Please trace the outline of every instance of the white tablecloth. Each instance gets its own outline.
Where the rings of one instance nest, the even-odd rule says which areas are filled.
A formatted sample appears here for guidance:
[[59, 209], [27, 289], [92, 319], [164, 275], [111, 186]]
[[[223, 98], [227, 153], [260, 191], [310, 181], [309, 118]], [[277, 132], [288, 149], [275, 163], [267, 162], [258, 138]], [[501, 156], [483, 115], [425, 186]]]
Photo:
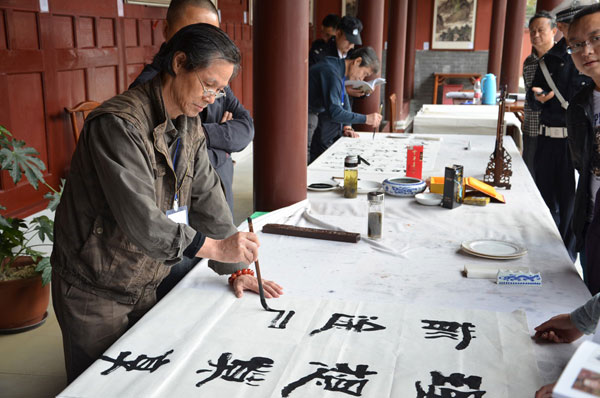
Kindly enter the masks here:
[[[284, 286], [286, 300], [324, 298], [329, 299], [476, 309], [505, 312], [523, 309], [526, 313], [530, 329], [554, 315], [570, 311], [587, 301], [590, 296], [569, 258], [549, 213], [512, 141], [508, 139], [505, 144], [513, 158], [512, 190], [503, 191], [507, 204], [492, 203], [484, 207], [464, 205], [453, 210], [418, 205], [412, 198], [385, 197], [384, 238], [377, 243], [366, 239], [367, 225], [366, 194], [354, 199], [344, 199], [341, 191], [309, 192], [308, 200], [263, 216], [255, 220], [255, 229], [259, 231], [264, 224], [271, 222], [316, 227], [334, 226], [363, 234], [364, 238], [356, 244], [314, 240], [258, 233], [261, 241], [260, 260], [263, 278], [274, 280]], [[226, 278], [210, 272], [204, 259], [164, 300], [157, 305], [114, 345], [112, 350], [131, 347], [121, 342], [144, 341], [172, 337], [176, 341], [198, 326], [197, 339], [202, 339], [203, 320], [218, 322], [218, 314], [212, 313], [209, 301], [188, 307], [184, 304], [195, 291], [214, 292], [214, 301], [229, 294]], [[529, 254], [517, 260], [502, 262], [507, 266], [526, 266], [542, 274], [543, 286], [498, 285], [490, 280], [465, 278], [460, 272], [466, 264], [498, 264], [493, 261], [466, 255], [459, 251], [461, 241], [480, 238], [490, 238], [514, 241], [527, 247]], [[442, 176], [446, 165], [462, 164], [466, 175], [481, 179], [494, 145], [494, 137], [443, 135], [435, 169], [424, 176]], [[565, 345], [536, 345], [535, 354], [543, 382], [555, 381], [578, 344]], [[85, 386], [97, 385], [101, 376], [87, 371], [73, 384], [73, 391], [85, 391]], [[331, 177], [331, 171], [314, 171], [309, 168], [308, 183]], [[382, 181], [388, 175], [373, 173], [361, 173], [358, 178]], [[258, 297], [247, 292], [245, 300], [253, 300], [258, 309]], [[132, 380], [132, 389], [136, 388], [134, 382], [143, 383], [141, 378]], [[279, 301], [270, 299], [269, 304], [276, 308]], [[61, 396], [75, 396], [67, 389]], [[243, 333], [245, 325], [239, 324], [239, 332]], [[164, 330], [156, 330], [156, 324], [164, 326]], [[359, 139], [372, 139], [368, 133]], [[464, 150], [469, 140], [472, 149]]]
[[[465, 134], [488, 135], [495, 135], [497, 130], [498, 110], [498, 105], [439, 105], [425, 104], [414, 117], [413, 126], [414, 134], [455, 134], [458, 132]], [[505, 126], [513, 126], [518, 129], [520, 137], [522, 135], [521, 128], [521, 124], [517, 117], [511, 112], [505, 112]]]

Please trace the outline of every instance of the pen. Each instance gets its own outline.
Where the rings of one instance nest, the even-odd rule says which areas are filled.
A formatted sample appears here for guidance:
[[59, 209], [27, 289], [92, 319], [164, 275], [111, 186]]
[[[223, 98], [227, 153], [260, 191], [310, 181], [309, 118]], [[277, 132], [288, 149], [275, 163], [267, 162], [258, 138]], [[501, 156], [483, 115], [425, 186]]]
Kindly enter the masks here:
[[[380, 104], [379, 111], [379, 112], [377, 113], [382, 114], [383, 106], [383, 104]], [[374, 141], [376, 131], [377, 129], [377, 127], [374, 127], [374, 129], [372, 138]]]

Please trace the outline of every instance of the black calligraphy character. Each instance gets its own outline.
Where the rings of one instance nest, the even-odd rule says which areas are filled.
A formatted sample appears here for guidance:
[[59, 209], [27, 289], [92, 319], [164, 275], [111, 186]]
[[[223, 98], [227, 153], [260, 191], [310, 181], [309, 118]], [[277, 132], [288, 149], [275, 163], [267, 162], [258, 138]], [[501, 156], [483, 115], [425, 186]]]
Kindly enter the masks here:
[[467, 348], [472, 338], [476, 338], [471, 333], [475, 331], [469, 328], [475, 328], [475, 325], [467, 322], [463, 323], [431, 320], [422, 320], [422, 322], [428, 325], [422, 327], [422, 329], [429, 330], [433, 330], [433, 332], [426, 332], [426, 339], [444, 338], [449, 338], [454, 340], [458, 340], [459, 328], [462, 333], [462, 341], [455, 347], [458, 351]]
[[170, 362], [170, 360], [165, 358], [175, 350], [169, 350], [163, 355], [155, 357], [148, 357], [145, 355], [139, 355], [136, 359], [128, 361], [124, 360], [132, 353], [129, 351], [121, 352], [116, 359], [103, 355], [100, 359], [114, 363], [111, 367], [102, 372], [101, 375], [107, 375], [122, 366], [128, 372], [133, 370], [142, 371], [148, 371], [151, 373], [157, 370], [161, 366]]
[[[319, 365], [324, 367], [318, 368], [315, 372], [285, 386], [282, 390], [282, 397], [288, 397], [292, 391], [299, 387], [304, 385], [312, 380], [317, 380], [316, 384], [320, 386], [324, 383], [324, 389], [328, 391], [339, 392], [354, 396], [360, 396], [364, 387], [369, 380], [364, 377], [378, 373], [374, 371], [367, 371], [369, 365], [357, 365], [356, 370], [352, 370], [347, 363], [337, 363], [336, 367], [328, 368], [327, 365], [319, 362], [308, 362], [312, 365]], [[354, 379], [347, 377], [354, 376]]]
[[[248, 361], [244, 361], [235, 359], [229, 363], [232, 353], [223, 353], [215, 365], [211, 360], [207, 361], [209, 365], [215, 367], [214, 373], [205, 379], [197, 383], [196, 386], [199, 387], [207, 382], [220, 377], [224, 380], [236, 382], [244, 382], [248, 385], [253, 386], [258, 386], [258, 384], [251, 384], [254, 382], [259, 382], [265, 379], [260, 377], [269, 372], [260, 368], [271, 368], [274, 362], [271, 359], [262, 357], [253, 357]], [[210, 369], [199, 369], [196, 373], [210, 372]]]
[[[385, 329], [385, 327], [372, 322], [370, 321], [379, 319], [375, 316], [368, 317], [366, 316], [356, 316], [334, 313], [324, 326], [319, 329], [314, 330], [309, 334], [312, 336], [316, 334], [333, 328], [351, 330], [359, 333], [365, 331], [375, 331]], [[358, 321], [354, 325], [353, 318], [358, 318]]]
[[[278, 312], [278, 315], [274, 318], [269, 327], [270, 328], [286, 329], [287, 324], [290, 320], [295, 314], [295, 311], [289, 311], [288, 315], [282, 320], [281, 319], [285, 313], [285, 310], [276, 311]], [[282, 321], [278, 324], [277, 324], [280, 320]]]
[[[431, 374], [432, 381], [426, 393], [421, 387], [421, 382], [417, 381], [415, 384], [417, 392], [417, 398], [481, 398], [487, 392], [480, 390], [482, 378], [478, 376], [473, 376], [465, 377], [465, 375], [460, 373], [453, 373], [448, 377], [443, 376], [440, 372], [432, 371]], [[436, 392], [436, 387], [439, 387], [439, 391]]]

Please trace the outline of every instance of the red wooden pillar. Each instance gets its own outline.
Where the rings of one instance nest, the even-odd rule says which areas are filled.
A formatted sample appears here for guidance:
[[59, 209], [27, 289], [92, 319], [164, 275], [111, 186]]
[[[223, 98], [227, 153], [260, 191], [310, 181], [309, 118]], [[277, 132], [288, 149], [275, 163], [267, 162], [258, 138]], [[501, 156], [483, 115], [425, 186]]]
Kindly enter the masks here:
[[307, 171], [306, 164], [308, 101], [308, 40], [309, 0], [284, 1], [278, 0], [254, 0], [253, 45], [253, 99], [255, 134], [253, 151], [254, 155], [254, 199], [255, 211], [271, 211], [305, 199]]
[[563, 0], [538, 0], [536, 6], [536, 12], [542, 11], [543, 10], [547, 11], [551, 11], [560, 4]]
[[507, 7], [507, 0], [493, 0], [492, 22], [490, 36], [490, 42], [487, 71], [497, 76], [500, 76], [502, 63], [503, 45]]
[[[360, 19], [363, 25], [363, 30], [361, 34], [362, 42], [362, 46], [371, 46], [375, 51], [380, 61], [381, 61], [383, 49], [383, 33], [385, 0], [371, 0], [367, 1], [359, 1], [357, 17]], [[378, 86], [369, 97], [358, 99], [354, 102], [353, 111], [362, 114], [368, 114], [378, 112], [380, 103], [380, 89]], [[366, 131], [372, 128], [369, 126], [363, 125], [355, 126], [358, 130]], [[377, 76], [370, 76], [370, 80]]]
[[399, 120], [403, 106], [405, 69], [405, 58], [406, 50], [408, 0], [391, 0], [390, 4], [389, 13], [390, 20], [395, 22], [390, 24], [388, 34], [388, 42], [386, 64], [386, 79], [385, 98], [388, 99], [391, 94], [395, 93], [399, 101], [394, 117], [389, 117], [390, 108], [388, 115], [389, 120]]
[[520, 61], [522, 42], [523, 28], [525, 20], [526, 6], [526, 0], [511, 0], [511, 8], [510, 13], [507, 13], [504, 37], [504, 46], [502, 54], [502, 59], [500, 83], [503, 85], [507, 83], [509, 92], [518, 92], [519, 87], [518, 84], [519, 74], [521, 66]]
[[403, 107], [400, 108], [400, 113], [399, 120], [405, 119], [409, 112], [410, 102], [414, 95], [414, 76], [416, 52], [416, 33], [417, 11], [417, 0], [408, 0], [407, 21], [406, 53], [404, 84]]

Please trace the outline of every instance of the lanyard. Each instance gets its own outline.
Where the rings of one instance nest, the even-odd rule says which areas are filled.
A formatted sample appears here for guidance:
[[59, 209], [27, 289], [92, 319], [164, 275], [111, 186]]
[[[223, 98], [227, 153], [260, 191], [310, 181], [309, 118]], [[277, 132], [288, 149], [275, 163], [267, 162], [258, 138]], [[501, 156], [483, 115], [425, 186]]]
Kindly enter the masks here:
[[173, 169], [175, 177], [175, 186], [176, 188], [174, 198], [174, 204], [173, 206], [174, 210], [178, 210], [178, 193], [181, 187], [181, 186], [178, 188], [177, 176], [176, 171], [176, 163], [179, 147], [180, 142], [180, 138], [178, 138], [177, 141], [175, 152], [173, 158]]
[[341, 105], [344, 106], [345, 92], [345, 83], [346, 77], [344, 76], [342, 80], [342, 92], [341, 101]]

